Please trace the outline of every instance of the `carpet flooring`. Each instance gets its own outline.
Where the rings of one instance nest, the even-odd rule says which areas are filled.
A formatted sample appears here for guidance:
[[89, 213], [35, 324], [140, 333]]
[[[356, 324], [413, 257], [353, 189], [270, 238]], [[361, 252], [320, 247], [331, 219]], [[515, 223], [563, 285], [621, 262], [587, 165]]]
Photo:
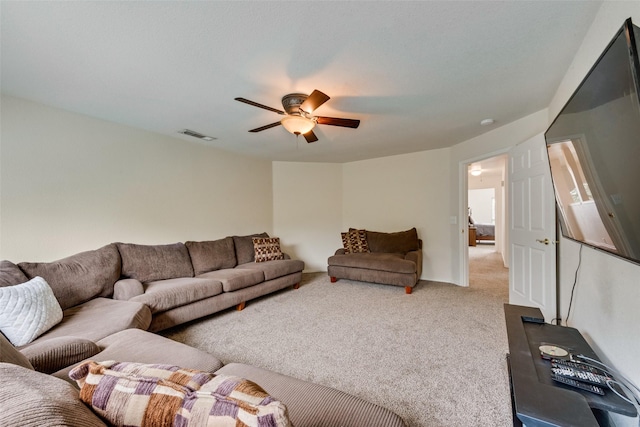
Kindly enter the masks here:
[[368, 400], [396, 412], [411, 426], [512, 426], [508, 380], [505, 358], [508, 349], [502, 304], [508, 301], [508, 287], [504, 281], [506, 272], [496, 253], [470, 253], [470, 287], [464, 288], [445, 283], [421, 281], [410, 295], [406, 295], [403, 288], [344, 280], [331, 285], [326, 273], [305, 274], [299, 290], [288, 289], [249, 302], [242, 312], [230, 310], [164, 332], [165, 336], [212, 353], [224, 362], [242, 362], [332, 387]]

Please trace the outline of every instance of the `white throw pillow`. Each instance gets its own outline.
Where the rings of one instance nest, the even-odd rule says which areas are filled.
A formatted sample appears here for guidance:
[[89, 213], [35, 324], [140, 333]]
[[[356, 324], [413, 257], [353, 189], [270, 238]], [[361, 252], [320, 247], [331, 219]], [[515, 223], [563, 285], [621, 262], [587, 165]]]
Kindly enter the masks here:
[[15, 347], [26, 345], [61, 321], [63, 317], [63, 312], [50, 287], [43, 278], [38, 276], [22, 284], [0, 288], [0, 330]]

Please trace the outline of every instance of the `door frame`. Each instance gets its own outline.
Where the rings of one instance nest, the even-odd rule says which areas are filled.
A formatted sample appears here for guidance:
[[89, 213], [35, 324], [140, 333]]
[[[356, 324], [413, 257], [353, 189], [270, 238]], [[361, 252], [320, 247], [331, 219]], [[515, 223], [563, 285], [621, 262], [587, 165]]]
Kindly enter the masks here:
[[[461, 228], [459, 235], [459, 251], [462, 255], [460, 258], [459, 271], [461, 272], [460, 279], [460, 286], [469, 287], [469, 250], [468, 225], [466, 220], [468, 212], [468, 166], [473, 163], [502, 155], [508, 154], [512, 147], [507, 147], [502, 149], [494, 151], [463, 160], [459, 162], [459, 191], [458, 189], [459, 199], [458, 215], [459, 221], [459, 229]], [[505, 197], [503, 201], [505, 212], [504, 219], [505, 230], [508, 230], [509, 204], [508, 204], [509, 176], [509, 166], [507, 161], [505, 167]], [[504, 237], [504, 246], [509, 245], [509, 236]]]

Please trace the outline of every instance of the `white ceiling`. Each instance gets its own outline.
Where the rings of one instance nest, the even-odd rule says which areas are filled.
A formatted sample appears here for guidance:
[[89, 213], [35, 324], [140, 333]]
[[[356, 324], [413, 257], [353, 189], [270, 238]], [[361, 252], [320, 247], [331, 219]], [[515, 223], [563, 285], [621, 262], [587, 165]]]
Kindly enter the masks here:
[[[219, 138], [207, 144], [226, 150], [283, 161], [344, 162], [447, 147], [547, 107], [603, 1], [562, 1], [282, 2], [159, 1], [115, 2], [14, 2], [1, 0], [1, 83], [2, 93], [189, 141], [195, 140], [176, 131], [187, 128]], [[358, 130], [321, 125], [314, 130], [320, 140], [310, 145], [279, 127], [252, 134], [248, 130], [280, 120], [277, 114], [234, 101], [238, 96], [281, 109], [280, 98], [290, 92], [308, 93], [317, 88], [333, 98], [316, 111], [317, 115], [361, 119]], [[497, 123], [487, 127], [478, 125], [483, 118], [494, 118]]]

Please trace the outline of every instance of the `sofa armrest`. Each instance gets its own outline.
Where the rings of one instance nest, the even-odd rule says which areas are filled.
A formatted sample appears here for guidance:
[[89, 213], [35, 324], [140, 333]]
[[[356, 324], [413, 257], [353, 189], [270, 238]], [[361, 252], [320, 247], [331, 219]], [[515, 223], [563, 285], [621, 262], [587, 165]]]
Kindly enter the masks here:
[[113, 299], [118, 300], [129, 300], [134, 297], [140, 295], [144, 294], [144, 288], [140, 281], [133, 279], [121, 279], [114, 284], [114, 290]]
[[68, 336], [63, 336], [35, 342], [33, 344], [23, 348], [20, 351], [30, 362], [36, 371], [50, 374], [98, 354], [101, 350], [98, 345], [92, 341], [78, 337]]
[[334, 255], [344, 255], [346, 253], [344, 248], [340, 248], [335, 251]]
[[283, 252], [283, 259], [287, 260], [292, 258], [289, 256], [291, 255], [287, 255], [289, 254]]
[[406, 254], [405, 255], [405, 259], [413, 261], [416, 265], [417, 280], [419, 280], [421, 276], [422, 270], [422, 250], [420, 249], [415, 251], [411, 251]]

